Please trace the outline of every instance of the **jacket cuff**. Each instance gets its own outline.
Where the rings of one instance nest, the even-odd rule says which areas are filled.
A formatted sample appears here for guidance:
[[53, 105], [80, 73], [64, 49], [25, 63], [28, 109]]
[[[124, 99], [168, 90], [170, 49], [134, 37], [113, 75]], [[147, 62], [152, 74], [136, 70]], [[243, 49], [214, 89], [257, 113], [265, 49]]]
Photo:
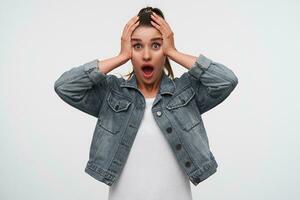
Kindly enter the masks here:
[[202, 73], [206, 70], [207, 70], [210, 65], [211, 65], [212, 62], [213, 61], [202, 54], [200, 54], [196, 60], [196, 61], [192, 66], [188, 72], [189, 74], [198, 79], [199, 79]]
[[92, 81], [96, 84], [106, 78], [106, 75], [100, 71], [98, 65], [99, 67], [99, 60], [97, 59], [94, 60], [84, 64], [84, 72], [87, 73], [87, 74]]

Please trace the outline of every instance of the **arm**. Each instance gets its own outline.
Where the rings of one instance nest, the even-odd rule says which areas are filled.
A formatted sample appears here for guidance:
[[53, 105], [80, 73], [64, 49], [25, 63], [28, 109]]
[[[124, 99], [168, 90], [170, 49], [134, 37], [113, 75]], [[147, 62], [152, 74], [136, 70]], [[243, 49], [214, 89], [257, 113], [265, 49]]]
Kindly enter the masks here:
[[119, 55], [118, 56], [108, 59], [102, 61], [96, 60], [91, 61], [80, 66], [75, 67], [65, 72], [55, 81], [54, 88], [59, 97], [67, 103], [72, 106], [80, 110], [93, 116], [98, 117], [98, 113], [104, 99], [107, 93], [110, 82], [115, 79], [115, 75], [105, 75], [110, 71], [126, 62], [127, 58], [123, 56]]
[[104, 60], [94, 60], [90, 62], [77, 67], [75, 67], [63, 73], [55, 83], [54, 86], [55, 92], [67, 103], [76, 108], [93, 116], [98, 117], [98, 113], [111, 84], [114, 80], [118, 80], [117, 76], [111, 75], [105, 75], [109, 72], [115, 68], [127, 62], [131, 57], [131, 35], [133, 31], [139, 24], [138, 20], [138, 16], [134, 16], [126, 25], [123, 30], [121, 38], [121, 50], [118, 56]]
[[190, 69], [192, 66], [196, 61], [197, 57], [182, 53], [176, 50], [171, 50], [173, 51], [168, 52], [168, 57], [180, 65], [188, 69]]
[[150, 15], [154, 22], [151, 21], [151, 24], [161, 32], [163, 37], [163, 48], [164, 54], [174, 61], [188, 69], [189, 71], [186, 73], [191, 81], [193, 87], [196, 92], [196, 99], [200, 112], [203, 113], [214, 107], [223, 101], [232, 91], [236, 87], [238, 80], [234, 73], [230, 69], [219, 63], [214, 62], [202, 55], [196, 57], [181, 53], [176, 50], [174, 42], [174, 34], [169, 25], [164, 19], [156, 14]]
[[175, 51], [170, 53], [170, 58], [179, 64], [183, 66], [189, 70], [188, 74], [191, 81], [192, 85], [196, 92], [196, 100], [198, 104], [200, 112], [203, 113], [211, 109], [219, 104], [226, 99], [229, 95], [234, 89], [238, 83], [238, 79], [232, 70], [223, 65], [219, 63], [215, 62], [201, 54], [197, 57], [192, 56]]

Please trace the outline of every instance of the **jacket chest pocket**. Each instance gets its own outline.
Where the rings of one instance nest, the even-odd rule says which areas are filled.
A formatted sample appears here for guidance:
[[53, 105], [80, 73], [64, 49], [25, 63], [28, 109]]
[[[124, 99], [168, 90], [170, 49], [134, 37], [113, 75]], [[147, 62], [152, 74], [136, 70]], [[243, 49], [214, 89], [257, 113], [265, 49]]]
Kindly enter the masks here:
[[173, 97], [172, 98], [168, 103], [166, 107], [172, 113], [173, 113], [174, 117], [184, 130], [188, 131], [195, 126], [200, 123], [201, 119], [200, 113], [195, 102], [193, 99], [195, 95], [195, 92], [192, 87], [188, 87], [178, 94]]
[[127, 120], [126, 116], [128, 116], [128, 109], [132, 102], [132, 99], [119, 93], [119, 92], [112, 90], [111, 90], [108, 95], [105, 104], [103, 108], [99, 114], [98, 120], [98, 124], [102, 127], [108, 131], [113, 134], [117, 134], [121, 129], [121, 125]]

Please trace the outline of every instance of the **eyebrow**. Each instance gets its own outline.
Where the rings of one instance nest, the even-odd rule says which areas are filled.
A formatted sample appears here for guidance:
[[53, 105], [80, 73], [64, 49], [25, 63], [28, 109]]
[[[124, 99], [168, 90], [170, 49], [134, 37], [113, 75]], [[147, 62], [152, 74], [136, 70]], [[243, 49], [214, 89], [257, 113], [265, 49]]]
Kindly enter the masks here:
[[[158, 40], [162, 40], [162, 38], [160, 37], [155, 37], [157, 38], [152, 38], [151, 41]], [[132, 38], [131, 41], [143, 41], [141, 39], [137, 38]]]

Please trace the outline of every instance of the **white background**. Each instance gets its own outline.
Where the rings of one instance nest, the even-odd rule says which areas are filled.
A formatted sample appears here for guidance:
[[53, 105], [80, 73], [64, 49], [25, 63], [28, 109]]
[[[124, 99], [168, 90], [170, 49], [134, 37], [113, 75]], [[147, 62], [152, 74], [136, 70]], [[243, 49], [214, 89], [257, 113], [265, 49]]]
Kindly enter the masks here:
[[[201, 53], [213, 60], [221, 63], [233, 70], [239, 79], [239, 84], [230, 96], [220, 105], [203, 115], [211, 147], [219, 165], [218, 172], [196, 187], [192, 186], [194, 199], [211, 200], [227, 199], [236, 200], [277, 200], [286, 199], [295, 200], [300, 198], [298, 186], [300, 171], [299, 130], [299, 98], [300, 86], [298, 81], [299, 71], [300, 2], [295, 0], [283, 1], [264, 0], [244, 1], [231, 0], [225, 1], [141, 1], [86, 1], [59, 0], [55, 1], [34, 1], [0, 0], [0, 87], [1, 91], [0, 174], [0, 200], [69, 199], [107, 199], [108, 187], [94, 179], [84, 172], [96, 119], [64, 103], [54, 92], [54, 82], [64, 71], [95, 59], [104, 59], [117, 55], [120, 50], [120, 39], [123, 28], [129, 19], [142, 8], [148, 5], [160, 8], [163, 12], [174, 33], [176, 49], [181, 52], [197, 56]], [[128, 73], [131, 69], [131, 62], [127, 63], [111, 72], [116, 75]], [[180, 76], [186, 69], [171, 61], [176, 76]]]

